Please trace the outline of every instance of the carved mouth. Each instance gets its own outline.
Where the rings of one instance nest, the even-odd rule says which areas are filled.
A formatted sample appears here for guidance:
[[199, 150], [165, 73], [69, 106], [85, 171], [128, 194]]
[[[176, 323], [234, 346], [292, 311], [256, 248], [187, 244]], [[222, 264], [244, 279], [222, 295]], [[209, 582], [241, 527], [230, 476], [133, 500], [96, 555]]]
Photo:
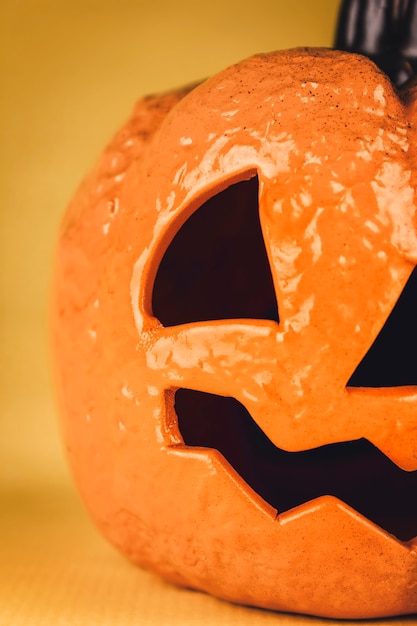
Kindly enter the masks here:
[[280, 513], [284, 512], [323, 495], [329, 495], [339, 498], [369, 520], [402, 541], [408, 541], [417, 535], [417, 471], [409, 472], [400, 469], [372, 444], [364, 439], [328, 445], [301, 452], [287, 452], [276, 447], [254, 421], [243, 405], [233, 398], [220, 396], [188, 389], [177, 389], [175, 399], [175, 408], [180, 432], [186, 445], [217, 449], [250, 487]]
[[[175, 406], [180, 432], [186, 445], [217, 449], [250, 487], [281, 513], [324, 495], [331, 495], [338, 498], [386, 531], [405, 542], [417, 535], [417, 472], [407, 472], [400, 469], [367, 440], [359, 440], [329, 445], [303, 452], [290, 453], [276, 448], [253, 420], [244, 407], [235, 399], [187, 389], [180, 389], [176, 391]], [[177, 232], [164, 254], [154, 282], [152, 296], [152, 313], [166, 327], [207, 320], [244, 319], [267, 319], [279, 323], [279, 310], [259, 218], [257, 175], [248, 180], [243, 180], [217, 193], [198, 208]], [[346, 385], [353, 387], [385, 387], [417, 385], [417, 362], [415, 358], [417, 342], [417, 272], [416, 268], [379, 336]]]

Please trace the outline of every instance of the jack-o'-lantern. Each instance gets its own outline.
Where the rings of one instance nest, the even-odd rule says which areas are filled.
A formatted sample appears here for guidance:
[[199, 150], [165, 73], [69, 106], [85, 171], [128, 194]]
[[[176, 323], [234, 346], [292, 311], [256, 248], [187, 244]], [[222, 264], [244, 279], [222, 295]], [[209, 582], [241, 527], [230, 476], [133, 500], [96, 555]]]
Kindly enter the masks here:
[[69, 207], [60, 235], [55, 286], [55, 349], [65, 439], [72, 468], [85, 503], [102, 532], [131, 559], [175, 583], [205, 591], [231, 601], [273, 609], [345, 618], [384, 616], [417, 612], [417, 389], [415, 267], [417, 260], [416, 209], [417, 168], [415, 91], [411, 88], [399, 97], [388, 78], [363, 56], [321, 49], [298, 49], [254, 56], [189, 89], [141, 100]]

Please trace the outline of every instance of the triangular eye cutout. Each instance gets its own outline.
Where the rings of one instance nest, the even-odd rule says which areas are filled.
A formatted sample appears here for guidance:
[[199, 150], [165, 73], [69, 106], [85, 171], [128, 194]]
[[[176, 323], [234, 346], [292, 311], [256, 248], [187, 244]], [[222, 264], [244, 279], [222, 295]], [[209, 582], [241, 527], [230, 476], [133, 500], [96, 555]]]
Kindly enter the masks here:
[[417, 268], [415, 268], [410, 277], [394, 308], [373, 344], [354, 372], [347, 384], [348, 387], [371, 387], [376, 388], [383, 387], [412, 386], [417, 385]]
[[193, 213], [176, 234], [165, 253], [157, 272], [152, 295], [152, 312], [165, 327], [192, 322], [239, 318], [264, 319], [278, 321], [278, 310], [271, 272], [260, 226], [258, 202], [258, 177], [234, 184], [212, 197]]

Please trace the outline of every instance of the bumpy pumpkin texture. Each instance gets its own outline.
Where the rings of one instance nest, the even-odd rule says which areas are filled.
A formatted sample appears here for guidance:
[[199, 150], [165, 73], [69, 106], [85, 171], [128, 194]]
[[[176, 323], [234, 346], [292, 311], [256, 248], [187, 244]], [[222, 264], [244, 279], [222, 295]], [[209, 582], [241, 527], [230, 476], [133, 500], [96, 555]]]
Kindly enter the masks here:
[[[416, 114], [413, 88], [399, 96], [385, 75], [363, 56], [326, 50], [298, 49], [252, 57], [189, 89], [142, 99], [75, 196], [63, 221], [57, 256], [54, 303], [55, 358], [64, 437], [72, 470], [84, 501], [99, 528], [126, 556], [177, 584], [199, 589], [231, 601], [279, 610], [342, 618], [374, 617], [417, 612], [417, 400], [416, 380], [358, 384], [351, 378], [394, 309], [417, 263], [416, 208]], [[328, 480], [336, 463], [343, 486], [320, 489], [320, 476], [311, 490], [294, 484], [300, 458], [300, 485], [305, 485], [314, 465]], [[374, 487], [358, 498], [354, 495], [372, 478], [381, 492], [399, 492], [406, 514], [395, 499], [373, 505]], [[235, 239], [244, 227], [249, 194], [256, 204], [250, 233]], [[279, 449], [292, 469], [276, 470], [272, 456]], [[271, 454], [250, 451], [253, 441], [264, 437]], [[204, 397], [215, 399], [212, 420], [201, 408]], [[348, 463], [346, 451], [357, 442], [364, 447], [362, 461], [355, 447]], [[202, 214], [199, 238], [193, 235], [193, 219]], [[235, 264], [230, 285], [224, 281], [228, 263]], [[243, 414], [257, 434], [245, 434]], [[252, 235], [258, 228], [257, 253], [251, 250]], [[210, 244], [226, 232], [218, 248]], [[385, 472], [379, 477], [372, 460]]]

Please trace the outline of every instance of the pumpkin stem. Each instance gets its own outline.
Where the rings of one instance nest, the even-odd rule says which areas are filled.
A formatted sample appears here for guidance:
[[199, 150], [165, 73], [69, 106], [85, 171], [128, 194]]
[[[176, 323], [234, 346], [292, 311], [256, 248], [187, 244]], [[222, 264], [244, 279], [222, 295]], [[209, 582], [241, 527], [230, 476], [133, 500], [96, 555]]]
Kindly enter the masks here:
[[336, 49], [362, 54], [372, 59], [389, 77], [396, 86], [402, 86], [417, 74], [417, 0], [343, 0], [340, 7], [334, 45]]

